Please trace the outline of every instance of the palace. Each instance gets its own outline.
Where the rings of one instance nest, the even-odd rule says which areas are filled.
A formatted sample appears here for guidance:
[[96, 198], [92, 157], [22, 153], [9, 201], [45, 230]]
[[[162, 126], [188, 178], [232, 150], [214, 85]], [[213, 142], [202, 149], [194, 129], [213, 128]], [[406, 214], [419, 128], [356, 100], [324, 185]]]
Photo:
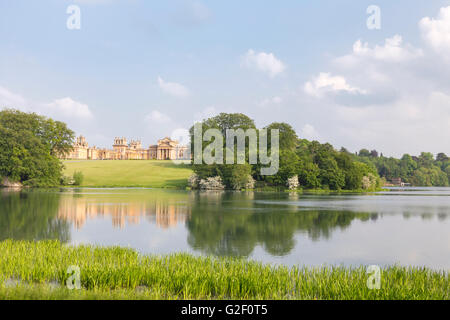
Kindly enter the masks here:
[[72, 151], [60, 158], [75, 160], [182, 160], [189, 159], [188, 154], [188, 147], [179, 145], [178, 141], [170, 139], [168, 137], [158, 140], [157, 145], [151, 145], [148, 149], [143, 148], [140, 140], [132, 140], [128, 143], [126, 138], [121, 138], [115, 137], [113, 145], [113, 149], [100, 149], [95, 146], [91, 147], [90, 148], [84, 136], [79, 136], [74, 143]]

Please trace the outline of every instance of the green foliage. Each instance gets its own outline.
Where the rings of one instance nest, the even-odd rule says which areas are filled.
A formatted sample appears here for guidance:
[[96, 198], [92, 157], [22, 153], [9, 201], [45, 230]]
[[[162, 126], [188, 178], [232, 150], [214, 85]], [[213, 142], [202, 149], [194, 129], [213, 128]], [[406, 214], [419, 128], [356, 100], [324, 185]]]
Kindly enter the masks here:
[[433, 154], [426, 152], [422, 152], [418, 157], [414, 157], [408, 154], [403, 155], [400, 159], [383, 157], [371, 158], [364, 156], [359, 156], [358, 160], [371, 165], [376, 168], [379, 175], [389, 181], [395, 178], [401, 178], [403, 182], [409, 183], [416, 186], [448, 186], [450, 183], [450, 177], [447, 170], [450, 162], [449, 158], [443, 153], [439, 153], [434, 160]]
[[[186, 254], [176, 254], [165, 256], [141, 255], [131, 249], [116, 247], [103, 248], [92, 246], [67, 246], [55, 241], [34, 242], [16, 241], [0, 242], [0, 299], [91, 299], [95, 298], [108, 299], [237, 299], [322, 299], [390, 299], [394, 300], [403, 299], [449, 299], [449, 282], [448, 273], [444, 271], [433, 271], [425, 268], [387, 267], [382, 269], [382, 284], [380, 290], [370, 290], [367, 286], [368, 273], [365, 266], [347, 268], [340, 266], [323, 267], [317, 268], [277, 266], [233, 258], [196, 257]], [[80, 290], [70, 290], [65, 287], [71, 274], [67, 273], [68, 267], [74, 265], [80, 268]], [[18, 280], [23, 284], [16, 286], [7, 286], [6, 281]], [[56, 283], [56, 288], [50, 289], [49, 282]]]
[[82, 185], [84, 178], [84, 176], [82, 172], [80, 171], [75, 171], [73, 175], [73, 184], [77, 186], [78, 186]]
[[[301, 187], [315, 189], [319, 188], [335, 190], [361, 190], [363, 177], [372, 172], [376, 182], [370, 189], [374, 190], [380, 186], [378, 175], [373, 165], [366, 159], [367, 164], [357, 162], [348, 151], [337, 152], [329, 143], [321, 144], [315, 140], [311, 142], [297, 137], [295, 130], [287, 123], [273, 123], [265, 128], [269, 132], [268, 142], [270, 142], [270, 129], [279, 129], [279, 170], [275, 175], [267, 176], [260, 176], [261, 164], [256, 164], [243, 166], [212, 164], [193, 165], [194, 171], [202, 180], [208, 177], [220, 176], [227, 188], [237, 189], [244, 184], [246, 173], [251, 173], [258, 186], [265, 185], [281, 187], [286, 187], [288, 180], [297, 175]], [[203, 121], [202, 125], [203, 129], [215, 128], [225, 133], [227, 129], [243, 129], [254, 128], [254, 122], [246, 116], [241, 114], [223, 114]], [[378, 157], [378, 153], [374, 151], [367, 151], [367, 157]], [[248, 145], [246, 145], [246, 159], [248, 164]], [[203, 142], [203, 148], [210, 142]], [[191, 136], [193, 139], [193, 128], [191, 128]], [[224, 146], [224, 155], [227, 151]], [[195, 142], [192, 138], [193, 143], [192, 148]]]
[[[261, 164], [251, 165], [251, 173], [259, 186], [263, 183], [272, 186], [285, 186], [289, 178], [298, 175], [301, 187], [313, 189], [350, 190], [363, 190], [375, 191], [383, 185], [380, 177], [388, 181], [400, 177], [404, 182], [422, 186], [448, 186], [450, 179], [450, 160], [445, 153], [439, 153], [435, 159], [432, 153], [423, 152], [417, 157], [413, 157], [407, 154], [403, 155], [401, 159], [387, 158], [375, 150], [363, 149], [356, 155], [349, 152], [344, 148], [337, 152], [329, 143], [322, 144], [318, 142], [299, 139], [291, 126], [285, 123], [271, 123], [266, 129], [278, 129], [280, 133], [280, 147], [279, 170], [274, 176], [259, 176]], [[223, 114], [206, 120], [202, 124], [204, 129], [216, 128], [225, 134], [227, 128], [235, 129], [239, 128], [246, 129], [255, 127], [253, 120], [242, 114]], [[239, 178], [239, 172], [232, 177], [233, 171], [238, 172], [243, 168], [232, 169], [226, 165], [194, 165], [194, 171], [202, 178], [220, 175], [228, 188], [233, 188], [234, 183], [231, 181]], [[248, 164], [248, 145], [246, 151], [246, 159]], [[205, 147], [210, 142], [203, 142]], [[242, 181], [235, 185], [242, 185]]]
[[[279, 146], [280, 150], [291, 151], [295, 151], [298, 144], [298, 139], [297, 135], [295, 131], [289, 124], [285, 123], [273, 123], [266, 127], [267, 131], [268, 129], [269, 136], [270, 138], [270, 134], [270, 130], [274, 129], [278, 129], [279, 131], [279, 139], [280, 137]], [[271, 142], [269, 137], [268, 142]]]
[[0, 112], [0, 176], [5, 176], [14, 181], [17, 181], [29, 186], [53, 186], [59, 184], [62, 176], [62, 166], [57, 157], [58, 154], [64, 153], [70, 150], [73, 138], [73, 132], [67, 128], [65, 124], [38, 115], [34, 113], [25, 113], [15, 110], [4, 110]]
[[410, 179], [411, 183], [418, 186], [448, 186], [449, 182], [447, 174], [441, 171], [440, 168], [436, 167], [426, 168], [428, 167], [421, 167], [415, 171]]

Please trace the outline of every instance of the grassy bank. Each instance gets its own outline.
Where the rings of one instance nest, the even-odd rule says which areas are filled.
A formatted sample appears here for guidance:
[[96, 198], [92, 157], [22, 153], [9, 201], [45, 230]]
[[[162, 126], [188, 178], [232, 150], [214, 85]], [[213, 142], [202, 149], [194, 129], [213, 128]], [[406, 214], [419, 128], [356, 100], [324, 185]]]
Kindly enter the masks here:
[[[381, 290], [368, 290], [366, 283], [368, 276], [364, 267], [354, 268], [335, 267], [319, 268], [289, 268], [281, 266], [275, 267], [245, 260], [225, 258], [200, 258], [185, 254], [178, 254], [166, 256], [143, 256], [132, 250], [117, 247], [105, 248], [86, 246], [73, 247], [64, 245], [56, 241], [34, 242], [9, 241], [0, 242], [0, 299], [449, 299], [449, 281], [447, 273], [415, 268], [390, 267], [382, 270]], [[73, 265], [79, 266], [82, 290], [69, 290], [64, 286], [69, 276], [66, 269]]]
[[64, 161], [65, 169], [64, 174], [71, 177], [75, 171], [79, 171], [83, 173], [84, 177], [81, 187], [141, 187], [164, 188], [185, 188], [187, 185], [187, 180], [192, 173], [191, 169], [184, 165], [177, 165], [170, 161], [162, 161], [152, 160], [148, 161], [140, 160], [132, 160], [110, 161]]

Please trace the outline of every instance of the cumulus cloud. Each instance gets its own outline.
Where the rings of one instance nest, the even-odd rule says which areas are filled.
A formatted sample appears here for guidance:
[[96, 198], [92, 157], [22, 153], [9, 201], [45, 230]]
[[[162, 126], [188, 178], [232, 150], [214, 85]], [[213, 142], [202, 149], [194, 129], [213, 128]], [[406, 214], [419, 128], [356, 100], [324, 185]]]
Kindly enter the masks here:
[[342, 106], [338, 106], [334, 118], [340, 124], [336, 129], [335, 134], [353, 141], [351, 146], [356, 150], [366, 146], [370, 143], [386, 154], [400, 156], [404, 153], [417, 154], [423, 151], [440, 152], [450, 149], [450, 96], [441, 92], [432, 92], [427, 94], [420, 94], [409, 97], [405, 96], [391, 104], [385, 105], [382, 110], [378, 107], [357, 108]]
[[65, 97], [67, 98], [57, 99], [50, 103], [42, 105], [51, 113], [56, 114], [60, 114], [65, 117], [72, 117], [84, 119], [90, 119], [94, 117], [90, 110], [88, 105], [78, 102], [69, 97]]
[[304, 86], [304, 91], [308, 94], [312, 96], [318, 97], [322, 97], [325, 93], [332, 92], [332, 93], [345, 92], [353, 94], [366, 94], [367, 92], [357, 87], [352, 86], [348, 84], [346, 79], [341, 76], [333, 76], [329, 73], [324, 73], [322, 72], [316, 77], [311, 81], [306, 82]]
[[429, 46], [434, 49], [437, 53], [442, 54], [450, 54], [450, 6], [448, 7], [441, 8], [437, 18], [424, 17], [424, 18], [420, 20], [419, 24], [422, 34], [422, 36]]
[[381, 44], [369, 44], [357, 39], [347, 55], [331, 59], [328, 72], [323, 72], [304, 84], [303, 89], [304, 93], [315, 98], [314, 108], [309, 109], [310, 121], [314, 121], [314, 126], [305, 125], [300, 133], [305, 137], [316, 138], [318, 128], [323, 139], [355, 151], [362, 148], [373, 147], [387, 155], [400, 156], [404, 153], [418, 154], [423, 151], [442, 152], [450, 149], [450, 89], [446, 84], [450, 80], [448, 62], [450, 51], [450, 7], [441, 9], [435, 18], [425, 17], [419, 21], [419, 30], [424, 41], [424, 46], [413, 46], [406, 43], [399, 34], [388, 38]]
[[262, 52], [256, 53], [254, 50], [250, 49], [245, 55], [242, 59], [242, 66], [252, 69], [267, 73], [270, 77], [274, 77], [282, 73], [286, 68], [285, 64], [280, 60], [275, 57], [273, 53], [268, 53]]
[[27, 104], [26, 100], [21, 96], [10, 91], [6, 88], [0, 86], [0, 108], [13, 108], [20, 109], [22, 110], [26, 108]]
[[171, 118], [167, 115], [157, 110], [153, 110], [148, 114], [146, 115], [145, 120], [150, 123], [151, 123], [163, 124], [171, 122]]
[[42, 103], [30, 101], [18, 94], [12, 92], [6, 88], [0, 86], [0, 108], [12, 108], [21, 110], [27, 112], [33, 112], [58, 119], [69, 120], [86, 120], [91, 119], [94, 117], [88, 105], [74, 100], [69, 97], [57, 99], [49, 103]]
[[178, 83], [172, 82], [168, 82], [164, 81], [161, 77], [158, 77], [158, 82], [159, 86], [163, 91], [164, 92], [168, 94], [176, 97], [183, 98], [187, 97], [190, 95], [190, 91], [184, 86]]
[[415, 48], [408, 44], [404, 45], [402, 37], [399, 35], [394, 35], [393, 37], [385, 39], [384, 45], [375, 45], [372, 49], [367, 42], [363, 43], [361, 40], [357, 40], [353, 45], [352, 53], [343, 57], [336, 59], [336, 62], [342, 65], [351, 67], [365, 59], [370, 59], [382, 62], [392, 62], [397, 63], [409, 61], [419, 57], [423, 56], [423, 50]]

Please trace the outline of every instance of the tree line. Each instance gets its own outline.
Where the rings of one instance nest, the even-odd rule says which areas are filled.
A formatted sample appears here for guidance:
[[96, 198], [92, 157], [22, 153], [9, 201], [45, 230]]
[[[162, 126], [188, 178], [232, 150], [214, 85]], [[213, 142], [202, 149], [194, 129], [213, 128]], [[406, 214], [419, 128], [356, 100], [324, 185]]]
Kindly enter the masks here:
[[[438, 153], [436, 157], [431, 153], [427, 152], [423, 152], [418, 156], [412, 156], [406, 153], [399, 159], [391, 157], [386, 157], [374, 150], [370, 151], [366, 149], [362, 149], [356, 154], [352, 155], [353, 159], [375, 166], [379, 175], [388, 181], [397, 178], [401, 178], [403, 182], [408, 183], [414, 186], [450, 186], [450, 158], [444, 153]], [[342, 151], [348, 153], [344, 148]]]
[[[204, 189], [236, 189], [274, 187], [286, 187], [292, 189], [296, 189], [300, 187], [310, 189], [349, 190], [365, 190], [370, 191], [379, 189], [381, 185], [381, 180], [374, 164], [368, 161], [360, 161], [352, 155], [346, 152], [337, 151], [328, 143], [322, 144], [316, 141], [309, 141], [298, 137], [295, 131], [289, 124], [275, 122], [264, 128], [268, 130], [279, 129], [279, 171], [273, 175], [264, 176], [260, 174], [261, 164], [248, 164], [248, 149], [246, 154], [247, 160], [245, 164], [194, 164], [193, 167], [195, 175], [190, 179], [190, 187]], [[202, 121], [203, 130], [212, 128], [220, 130], [225, 136], [226, 129], [256, 129], [254, 121], [244, 114], [239, 113], [233, 114], [222, 113], [217, 116]], [[191, 127], [191, 151], [196, 150], [193, 135], [195, 128]], [[202, 142], [203, 149], [208, 143]], [[224, 146], [224, 153], [228, 152]]]

